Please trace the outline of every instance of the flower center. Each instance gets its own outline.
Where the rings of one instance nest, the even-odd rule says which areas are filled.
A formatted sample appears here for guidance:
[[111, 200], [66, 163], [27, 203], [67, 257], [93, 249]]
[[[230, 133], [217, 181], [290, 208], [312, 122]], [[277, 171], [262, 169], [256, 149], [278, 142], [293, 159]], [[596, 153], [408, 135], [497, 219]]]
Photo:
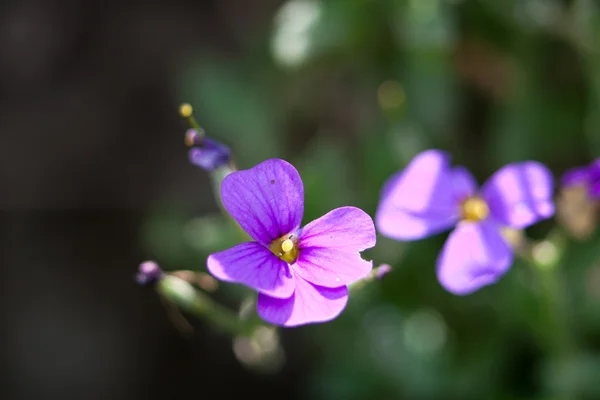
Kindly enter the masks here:
[[461, 208], [461, 215], [463, 220], [474, 222], [478, 222], [484, 220], [489, 214], [489, 208], [486, 202], [482, 198], [478, 197], [469, 197], [462, 203]]
[[296, 245], [295, 238], [291, 235], [286, 235], [282, 237], [273, 241], [269, 249], [278, 257], [289, 264], [291, 264], [295, 262], [298, 256], [299, 251]]

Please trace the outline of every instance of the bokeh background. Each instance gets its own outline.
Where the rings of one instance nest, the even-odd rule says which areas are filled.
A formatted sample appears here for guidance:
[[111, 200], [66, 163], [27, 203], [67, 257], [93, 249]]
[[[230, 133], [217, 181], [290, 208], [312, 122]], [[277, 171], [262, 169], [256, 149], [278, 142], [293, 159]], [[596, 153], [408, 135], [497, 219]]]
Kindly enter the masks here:
[[[352, 298], [345, 312], [332, 323], [282, 331], [285, 361], [267, 369], [255, 369], [238, 360], [230, 339], [202, 321], [189, 318], [192, 330], [150, 288], [136, 286], [133, 278], [139, 261], [155, 259], [166, 269], [204, 270], [208, 253], [231, 246], [236, 240], [221, 219], [208, 174], [188, 163], [183, 137], [186, 125], [177, 114], [180, 102], [189, 100], [207, 134], [231, 146], [242, 169], [272, 157], [286, 158], [298, 168], [306, 186], [305, 222], [341, 205], [358, 205], [373, 216], [382, 183], [421, 150], [434, 147], [451, 151], [455, 162], [469, 167], [481, 182], [504, 163], [534, 158], [548, 164], [557, 177], [569, 167], [586, 163], [600, 155], [600, 4], [593, 0], [200, 0], [110, 0], [96, 3], [71, 0], [19, 0], [0, 3], [0, 285], [4, 371], [0, 380], [1, 399], [170, 399], [243, 397], [338, 399], [600, 399], [600, 234], [581, 240], [570, 239], [550, 290], [539, 282], [540, 272], [518, 261], [500, 283], [467, 297], [454, 297], [441, 289], [435, 278], [435, 260], [445, 235], [413, 243], [398, 243], [381, 237], [369, 256], [395, 268], [383, 281], [366, 286]], [[241, 288], [222, 284], [213, 296], [233, 309], [239, 304]], [[541, 240], [556, 223], [548, 220], [526, 233]]]

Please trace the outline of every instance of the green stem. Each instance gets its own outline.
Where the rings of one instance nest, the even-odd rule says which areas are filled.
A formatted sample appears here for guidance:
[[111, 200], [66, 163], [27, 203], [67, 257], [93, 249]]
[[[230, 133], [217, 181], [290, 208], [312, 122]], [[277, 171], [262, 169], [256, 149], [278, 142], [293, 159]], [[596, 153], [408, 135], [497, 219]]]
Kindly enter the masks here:
[[[527, 262], [531, 266], [531, 270], [534, 274], [539, 288], [539, 307], [540, 317], [534, 328], [547, 349], [552, 364], [563, 367], [569, 363], [570, 359], [576, 351], [576, 342], [571, 329], [572, 323], [570, 318], [568, 293], [560, 266], [563, 258], [566, 242], [565, 234], [559, 227], [555, 227], [543, 241], [535, 243], [525, 241], [518, 252]], [[574, 398], [569, 389], [555, 394], [555, 400], [570, 400]]]
[[366, 285], [376, 279], [380, 270], [384, 270], [389, 269], [389, 265], [382, 265], [372, 269], [368, 275], [362, 279], [347, 286], [350, 293], [356, 293]]
[[253, 320], [246, 320], [240, 319], [236, 313], [229, 309], [215, 302], [208, 296], [203, 293], [184, 280], [171, 275], [166, 275], [157, 283], [156, 290], [163, 298], [172, 303], [181, 309], [199, 318], [205, 319], [218, 328], [233, 336], [244, 336], [249, 337], [261, 324]]
[[570, 329], [571, 323], [569, 315], [569, 303], [567, 290], [560, 266], [564, 250], [566, 239], [561, 229], [555, 228], [543, 242], [537, 244], [537, 246], [546, 246], [550, 254], [538, 254], [533, 246], [528, 258], [533, 267], [532, 269], [537, 277], [541, 290], [541, 298], [543, 302], [543, 309], [547, 326], [543, 331], [548, 336], [548, 344], [556, 357], [563, 358], [572, 353], [575, 347], [572, 333]]

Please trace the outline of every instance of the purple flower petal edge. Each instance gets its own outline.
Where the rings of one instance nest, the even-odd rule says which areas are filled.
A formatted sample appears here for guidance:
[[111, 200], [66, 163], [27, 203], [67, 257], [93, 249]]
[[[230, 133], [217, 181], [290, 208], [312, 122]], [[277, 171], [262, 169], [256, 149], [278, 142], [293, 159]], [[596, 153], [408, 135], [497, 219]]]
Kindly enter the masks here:
[[589, 175], [588, 170], [588, 166], [584, 167], [579, 167], [573, 168], [565, 172], [561, 178], [561, 185], [566, 186], [587, 185]]
[[483, 196], [488, 204], [492, 217], [507, 226], [518, 229], [524, 228], [544, 219], [551, 217], [556, 210], [552, 199], [554, 187], [553, 177], [550, 171], [542, 163], [531, 161], [508, 164], [495, 172], [483, 186], [482, 190]]
[[278, 159], [271, 159], [263, 162], [250, 169], [230, 173], [223, 181], [221, 187], [221, 196], [225, 208], [231, 215], [252, 238], [263, 245], [268, 246], [276, 239], [286, 234], [296, 231], [299, 227], [303, 216], [304, 204], [304, 193], [303, 184], [297, 170], [286, 161]]
[[360, 209], [355, 207], [341, 207], [334, 210], [306, 225], [301, 231], [298, 245], [300, 250], [298, 260], [291, 266], [299, 276], [312, 283], [327, 287], [337, 287], [349, 284], [365, 277], [372, 269], [372, 262], [364, 260], [359, 252], [374, 246], [376, 242], [376, 234], [374, 225], [370, 216]]
[[219, 280], [240, 283], [273, 297], [284, 298], [290, 297], [295, 289], [295, 279], [290, 270], [288, 264], [276, 257], [270, 250], [255, 242], [247, 242], [235, 246], [229, 249], [210, 255], [207, 260], [207, 266], [210, 273]]
[[500, 234], [497, 226], [490, 222], [480, 223], [461, 222], [449, 236], [438, 258], [437, 265], [437, 275], [442, 286], [448, 291], [457, 295], [466, 295], [472, 293], [484, 286], [495, 283], [501, 276], [505, 274], [512, 264], [513, 254], [511, 249]]
[[273, 324], [288, 327], [293, 327], [313, 323], [326, 322], [334, 319], [342, 312], [346, 305], [348, 300], [348, 292], [347, 287], [343, 286], [334, 288], [329, 288], [317, 286], [310, 283], [300, 277], [296, 277], [296, 289], [293, 295], [287, 299], [279, 299], [271, 297], [261, 293], [258, 297], [257, 306], [257, 312], [260, 317], [266, 321]]
[[[449, 156], [444, 152], [437, 150], [429, 150], [419, 154], [409, 163], [405, 169], [389, 178], [383, 186], [381, 200], [376, 213], [375, 220], [378, 231], [385, 236], [399, 240], [417, 240], [447, 230], [457, 222], [459, 210], [454, 188], [453, 173], [449, 165]], [[470, 184], [465, 181], [459, 186], [466, 187]]]
[[572, 168], [563, 174], [561, 181], [561, 185], [565, 187], [579, 186], [586, 187], [589, 198], [593, 199], [600, 200], [600, 158], [596, 158], [593, 162], [586, 166]]

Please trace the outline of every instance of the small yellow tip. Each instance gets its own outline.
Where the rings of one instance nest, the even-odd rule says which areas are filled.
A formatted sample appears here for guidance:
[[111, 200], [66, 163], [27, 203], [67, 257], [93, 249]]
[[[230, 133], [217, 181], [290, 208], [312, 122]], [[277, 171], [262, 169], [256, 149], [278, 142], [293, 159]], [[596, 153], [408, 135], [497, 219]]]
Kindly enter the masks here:
[[180, 115], [185, 118], [188, 118], [192, 116], [193, 110], [192, 106], [188, 103], [183, 103], [180, 107]]
[[292, 250], [294, 246], [294, 245], [291, 239], [286, 239], [286, 240], [282, 242], [281, 247], [282, 251], [286, 253]]

